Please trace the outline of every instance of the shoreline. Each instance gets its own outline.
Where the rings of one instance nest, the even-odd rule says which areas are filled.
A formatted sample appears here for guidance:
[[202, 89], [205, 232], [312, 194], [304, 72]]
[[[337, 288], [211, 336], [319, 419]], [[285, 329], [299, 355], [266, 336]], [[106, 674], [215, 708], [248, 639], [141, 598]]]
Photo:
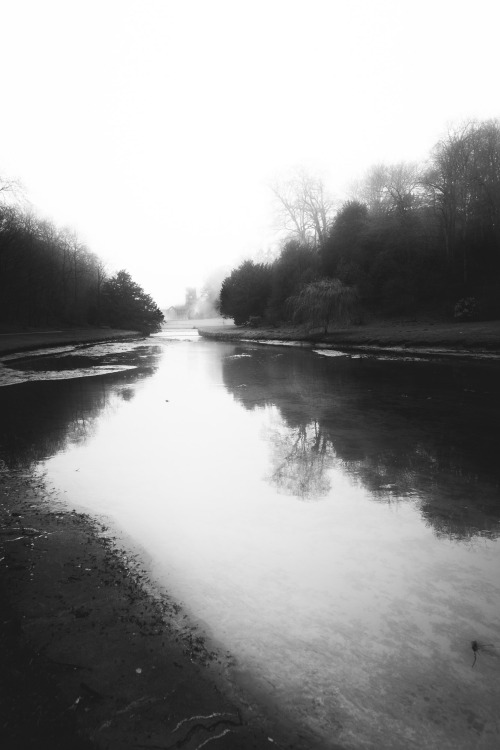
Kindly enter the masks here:
[[0, 356], [21, 352], [62, 346], [91, 344], [92, 343], [134, 338], [141, 338], [145, 336], [138, 331], [107, 328], [71, 328], [56, 330], [41, 330], [20, 331], [5, 333], [0, 333]]
[[410, 321], [405, 323], [386, 322], [382, 323], [331, 329], [326, 333], [309, 330], [303, 327], [272, 327], [252, 328], [244, 326], [207, 327], [199, 326], [198, 331], [203, 338], [221, 341], [259, 342], [312, 347], [350, 352], [383, 353], [405, 356], [437, 357], [435, 356], [500, 359], [500, 321], [461, 323], [418, 323]]
[[309, 750], [325, 746], [305, 729], [297, 730], [260, 697], [238, 690], [238, 679], [231, 680], [232, 656], [214, 647], [180, 605], [150, 582], [144, 557], [132, 554], [129, 545], [111, 531], [103, 521], [75, 510], [48, 485], [42, 475], [28, 469], [9, 469], [0, 463], [0, 584], [4, 615], [0, 629], [0, 652], [4, 665], [4, 686], [0, 701], [4, 749], [28, 748], [125, 750], [138, 747], [195, 749], [217, 738], [216, 748], [247, 750], [270, 746], [286, 750]]
[[[267, 746], [290, 750], [320, 750], [326, 743], [278, 712], [268, 699], [239, 680], [232, 655], [217, 647], [182, 607], [148, 579], [147, 555], [132, 554], [133, 543], [105, 526], [113, 525], [73, 508], [69, 497], [62, 498], [33, 468], [7, 468], [0, 459], [0, 585], [4, 614], [0, 628], [0, 652], [4, 665], [4, 685], [0, 694], [0, 712], [5, 750], [26, 748], [126, 750], [139, 747], [166, 750], [177, 747], [194, 750], [208, 743], [221, 750], [258, 750]], [[233, 326], [199, 329], [200, 336], [223, 341], [260, 341], [350, 351], [394, 352], [405, 356], [425, 346], [426, 356], [500, 357], [500, 322], [485, 324], [416, 325], [412, 324], [365, 326], [329, 332], [328, 336], [292, 329], [253, 329]], [[48, 339], [59, 332], [39, 332], [40, 339], [30, 349], [140, 337], [136, 332], [85, 329], [86, 339], [61, 342]], [[63, 332], [74, 337], [75, 330]]]

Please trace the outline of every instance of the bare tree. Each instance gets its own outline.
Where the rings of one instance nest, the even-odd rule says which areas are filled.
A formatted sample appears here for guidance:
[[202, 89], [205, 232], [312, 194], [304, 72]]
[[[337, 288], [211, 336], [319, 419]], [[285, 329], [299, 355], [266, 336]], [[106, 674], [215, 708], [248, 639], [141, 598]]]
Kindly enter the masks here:
[[462, 266], [462, 277], [464, 282], [468, 281], [470, 256], [482, 246], [496, 254], [499, 245], [500, 199], [500, 124], [496, 119], [482, 123], [468, 122], [452, 129], [436, 146], [432, 154], [431, 167], [426, 176], [429, 201], [439, 216], [445, 242], [446, 256], [449, 263]]
[[326, 239], [333, 216], [334, 203], [328, 193], [322, 180], [300, 169], [295, 172], [291, 178], [275, 182], [270, 186], [277, 203], [280, 226], [287, 230], [289, 234], [295, 237], [303, 244], [312, 244], [318, 246]]
[[372, 214], [382, 214], [397, 213], [402, 215], [421, 204], [424, 193], [424, 180], [422, 167], [414, 162], [402, 162], [392, 165], [377, 164], [371, 167], [364, 178], [353, 187], [353, 197], [366, 204]]
[[10, 203], [14, 199], [22, 197], [24, 192], [21, 183], [17, 180], [8, 178], [4, 176], [0, 175], [0, 204]]
[[102, 259], [97, 256], [94, 256], [95, 260], [95, 275], [96, 295], [97, 313], [100, 317], [101, 303], [101, 298], [103, 285], [107, 279], [108, 275], [107, 272], [106, 263]]

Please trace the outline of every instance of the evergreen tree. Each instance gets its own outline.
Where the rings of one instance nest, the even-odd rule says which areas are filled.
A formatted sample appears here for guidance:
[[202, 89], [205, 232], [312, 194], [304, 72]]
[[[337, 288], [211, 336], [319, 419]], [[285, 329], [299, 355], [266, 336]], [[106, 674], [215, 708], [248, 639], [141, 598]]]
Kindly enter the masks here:
[[133, 280], [128, 272], [122, 270], [118, 272], [103, 285], [102, 296], [103, 320], [114, 327], [135, 329], [148, 334], [158, 331], [164, 318], [163, 314], [151, 297]]

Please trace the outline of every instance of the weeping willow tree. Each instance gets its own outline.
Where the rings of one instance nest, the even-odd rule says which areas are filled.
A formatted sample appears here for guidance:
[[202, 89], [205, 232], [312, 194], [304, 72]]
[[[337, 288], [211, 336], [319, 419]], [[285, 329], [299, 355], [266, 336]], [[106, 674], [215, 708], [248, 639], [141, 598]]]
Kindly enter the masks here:
[[333, 322], [347, 324], [352, 322], [358, 311], [358, 294], [355, 288], [345, 285], [338, 279], [323, 279], [306, 284], [298, 294], [288, 299], [288, 305], [294, 320], [310, 323], [314, 326], [322, 326], [326, 334], [329, 324]]

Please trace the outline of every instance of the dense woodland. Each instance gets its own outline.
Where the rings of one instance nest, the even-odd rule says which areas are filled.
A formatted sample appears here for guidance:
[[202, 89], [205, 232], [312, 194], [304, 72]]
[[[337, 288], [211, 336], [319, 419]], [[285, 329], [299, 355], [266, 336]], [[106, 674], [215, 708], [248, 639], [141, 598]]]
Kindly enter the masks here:
[[223, 281], [219, 302], [221, 314], [235, 318], [235, 323], [308, 321], [326, 326], [333, 321], [356, 322], [372, 317], [432, 315], [467, 320], [500, 318], [500, 124], [498, 120], [468, 123], [450, 131], [434, 148], [425, 164], [379, 165], [372, 167], [355, 189], [352, 198], [335, 209], [321, 181], [299, 172], [294, 179], [273, 187], [281, 218], [281, 225], [289, 232], [278, 258], [270, 263], [244, 262]]
[[[14, 203], [5, 201], [0, 206], [0, 326], [11, 329], [18, 326], [87, 325], [109, 325], [148, 333], [158, 330], [163, 319], [163, 315], [150, 296], [137, 285], [126, 271], [121, 271], [111, 277], [107, 276], [103, 261], [81, 243], [75, 233], [67, 229], [59, 229], [50, 222], [37, 218], [32, 212], [24, 210]], [[0, 195], [10, 196], [10, 184], [0, 181]]]

